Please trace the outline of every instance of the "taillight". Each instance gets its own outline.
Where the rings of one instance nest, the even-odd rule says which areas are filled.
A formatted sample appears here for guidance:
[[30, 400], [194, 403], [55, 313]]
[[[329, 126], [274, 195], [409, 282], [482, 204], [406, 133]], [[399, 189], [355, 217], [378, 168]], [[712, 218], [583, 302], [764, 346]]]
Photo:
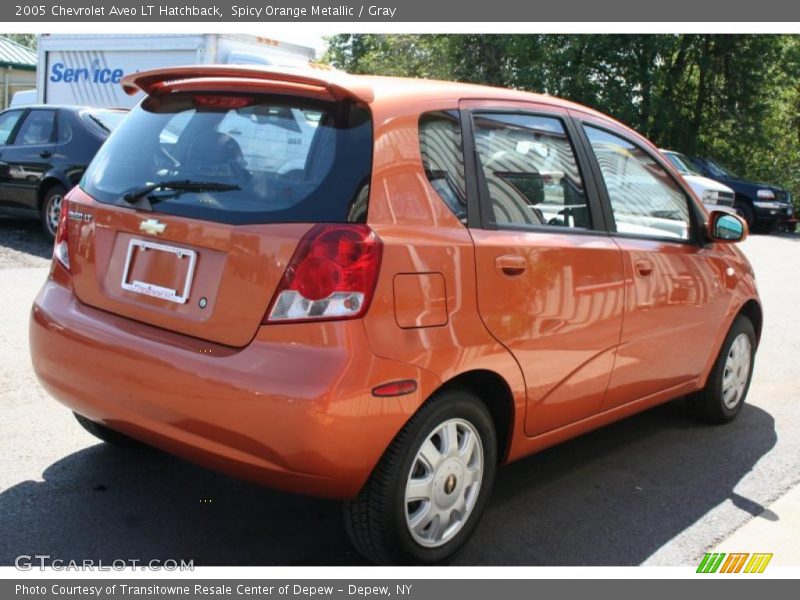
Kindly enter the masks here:
[[68, 222], [69, 204], [67, 200], [62, 199], [60, 210], [58, 226], [55, 239], [54, 250], [54, 257], [65, 269], [70, 270], [70, 266], [68, 244]]
[[343, 319], [360, 317], [365, 313], [372, 299], [382, 257], [382, 243], [375, 233], [366, 225], [354, 224], [320, 224], [315, 226], [303, 237], [291, 260], [277, 289], [264, 322], [278, 322], [320, 319]]

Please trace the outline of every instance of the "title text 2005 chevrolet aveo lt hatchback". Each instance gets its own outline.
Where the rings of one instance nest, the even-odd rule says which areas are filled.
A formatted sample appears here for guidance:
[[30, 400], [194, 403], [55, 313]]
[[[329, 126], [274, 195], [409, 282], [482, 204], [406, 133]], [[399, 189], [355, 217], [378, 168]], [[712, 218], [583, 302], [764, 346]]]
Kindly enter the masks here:
[[132, 94], [142, 89], [148, 96], [114, 132], [63, 205], [51, 274], [33, 306], [30, 335], [34, 368], [47, 391], [75, 411], [81, 424], [104, 440], [136, 439], [200, 463], [283, 490], [343, 499], [346, 528], [359, 551], [375, 562], [439, 562], [449, 559], [473, 532], [489, 497], [497, 466], [681, 395], [703, 419], [720, 423], [736, 417], [747, 393], [762, 317], [751, 266], [731, 243], [747, 234], [743, 222], [729, 213], [706, 213], [689, 188], [651, 144], [619, 123], [581, 106], [529, 93], [449, 83], [354, 76], [322, 70], [299, 71], [238, 67], [193, 67], [137, 73], [123, 83]]

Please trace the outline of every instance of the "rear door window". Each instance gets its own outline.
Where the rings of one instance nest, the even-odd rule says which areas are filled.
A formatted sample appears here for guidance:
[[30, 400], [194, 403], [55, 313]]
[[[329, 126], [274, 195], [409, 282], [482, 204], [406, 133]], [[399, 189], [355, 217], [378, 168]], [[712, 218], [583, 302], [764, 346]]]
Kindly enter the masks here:
[[548, 226], [562, 228], [590, 229], [592, 224], [586, 191], [569, 137], [561, 120], [554, 117], [514, 113], [481, 113], [474, 114], [474, 136], [485, 192], [489, 197], [494, 224], [498, 226]]
[[70, 140], [73, 134], [72, 119], [72, 115], [65, 110], [62, 110], [58, 116], [56, 125], [57, 129], [56, 141], [60, 144], [64, 144]]
[[155, 212], [234, 224], [292, 222], [358, 222], [366, 219], [372, 152], [372, 127], [369, 111], [350, 102], [319, 102], [287, 97], [172, 93], [169, 97], [149, 97], [113, 131], [85, 174], [81, 187], [98, 201], [126, 205], [123, 196], [152, 187], [144, 196]]
[[53, 141], [53, 137], [55, 121], [55, 111], [51, 110], [31, 110], [26, 116], [15, 138], [14, 144], [19, 146], [38, 145], [48, 144]]

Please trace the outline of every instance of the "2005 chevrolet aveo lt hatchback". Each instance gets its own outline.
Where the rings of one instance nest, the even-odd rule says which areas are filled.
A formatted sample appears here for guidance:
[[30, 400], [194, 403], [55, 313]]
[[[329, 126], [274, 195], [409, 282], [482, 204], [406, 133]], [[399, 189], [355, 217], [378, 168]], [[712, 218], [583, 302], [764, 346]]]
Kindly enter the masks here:
[[497, 466], [682, 395], [696, 414], [711, 422], [730, 421], [741, 411], [763, 320], [751, 267], [731, 242], [743, 239], [747, 228], [736, 215], [706, 211], [656, 148], [625, 126], [584, 107], [529, 93], [458, 84], [353, 76], [333, 71], [204, 66], [137, 73], [123, 81], [127, 91], [147, 96], [108, 140], [63, 205], [51, 273], [32, 310], [30, 334], [33, 362], [40, 381], [89, 431], [108, 441], [138, 440], [216, 469], [284, 490], [343, 499], [346, 528], [359, 551], [375, 562], [437, 563], [449, 559], [473, 532], [489, 498]]

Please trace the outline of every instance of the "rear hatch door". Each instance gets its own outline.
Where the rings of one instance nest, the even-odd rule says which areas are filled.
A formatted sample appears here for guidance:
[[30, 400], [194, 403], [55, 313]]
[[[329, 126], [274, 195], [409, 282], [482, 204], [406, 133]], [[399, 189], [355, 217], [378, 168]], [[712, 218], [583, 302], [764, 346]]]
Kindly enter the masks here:
[[282, 93], [259, 94], [195, 89], [146, 98], [113, 132], [70, 197], [69, 244], [74, 291], [82, 303], [172, 331], [236, 347], [244, 346], [254, 337], [300, 239], [316, 222], [340, 223], [365, 221], [372, 150], [371, 124], [366, 107], [348, 99], [324, 100]]

